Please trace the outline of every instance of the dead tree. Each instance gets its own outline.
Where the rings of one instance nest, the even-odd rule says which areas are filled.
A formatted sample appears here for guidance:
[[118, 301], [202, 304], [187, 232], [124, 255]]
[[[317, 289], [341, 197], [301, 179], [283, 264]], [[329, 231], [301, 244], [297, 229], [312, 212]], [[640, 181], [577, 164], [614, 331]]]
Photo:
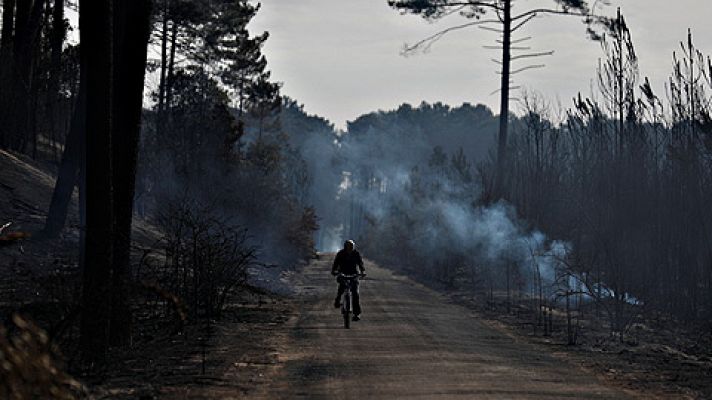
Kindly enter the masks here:
[[124, 345], [129, 343], [131, 328], [131, 314], [126, 291], [130, 265], [131, 232], [137, 160], [142, 110], [145, 67], [147, 58], [147, 48], [150, 31], [151, 0], [134, 1], [122, 0], [114, 0], [113, 19], [114, 23], [113, 40], [113, 58], [120, 61], [113, 70], [113, 90], [111, 146], [112, 156], [112, 213], [114, 218], [113, 231], [112, 296], [110, 331], [111, 345]]
[[128, 276], [132, 210], [138, 141], [142, 108], [144, 74], [150, 22], [150, 1], [132, 2], [135, 7], [130, 8], [127, 0], [83, 0], [80, 5], [81, 76], [86, 80], [86, 135], [84, 144], [85, 208], [86, 219], [83, 258], [83, 288], [81, 334], [80, 338], [82, 353], [88, 362], [102, 362], [109, 344], [124, 344], [128, 342], [131, 318], [125, 292], [125, 282]]
[[80, 345], [85, 359], [90, 362], [101, 362], [105, 359], [108, 346], [108, 335], [110, 311], [107, 296], [111, 280], [113, 209], [112, 203], [111, 170], [112, 155], [111, 150], [113, 78], [112, 0], [81, 0], [79, 17], [82, 73], [86, 80], [87, 91], [85, 157], [86, 218], [83, 272], [82, 317], [80, 331]]
[[[494, 197], [502, 197], [504, 190], [509, 118], [510, 90], [516, 88], [511, 86], [511, 76], [529, 69], [543, 67], [543, 64], [530, 64], [512, 71], [512, 66], [514, 61], [554, 54], [550, 51], [513, 55], [511, 51], [522, 50], [530, 50], [530, 48], [516, 45], [532, 38], [528, 37], [517, 39], [512, 36], [520, 29], [538, 16], [546, 14], [576, 16], [585, 19], [588, 23], [602, 20], [594, 17], [592, 11], [586, 0], [557, 0], [558, 8], [532, 8], [519, 13], [513, 13], [514, 0], [389, 0], [387, 4], [405, 13], [411, 13], [420, 15], [429, 20], [435, 20], [454, 14], [458, 14], [473, 21], [447, 28], [418, 42], [414, 45], [406, 47], [405, 51], [410, 52], [420, 49], [427, 49], [449, 32], [475, 26], [502, 34], [497, 46], [487, 46], [487, 48], [502, 50], [500, 60], [493, 60], [502, 67], [499, 72], [501, 76], [500, 89], [500, 114], [494, 192]], [[488, 13], [494, 13], [497, 18], [481, 19]], [[594, 39], [598, 36], [589, 28], [589, 32]]]

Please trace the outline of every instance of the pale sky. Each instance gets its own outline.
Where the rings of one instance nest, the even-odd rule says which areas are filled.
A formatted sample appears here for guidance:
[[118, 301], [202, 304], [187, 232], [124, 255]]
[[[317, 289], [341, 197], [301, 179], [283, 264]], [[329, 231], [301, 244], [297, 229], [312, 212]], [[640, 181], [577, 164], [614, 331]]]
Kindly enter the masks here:
[[[284, 83], [283, 93], [303, 103], [307, 112], [325, 117], [341, 128], [361, 114], [380, 109], [392, 109], [405, 102], [418, 105], [423, 100], [458, 105], [464, 102], [487, 104], [498, 114], [498, 94], [489, 94], [499, 88], [497, 66], [490, 58], [499, 58], [499, 51], [482, 49], [482, 45], [493, 45], [498, 34], [473, 27], [449, 34], [433, 46], [429, 53], [404, 57], [399, 55], [404, 43], [413, 43], [446, 27], [465, 21], [456, 15], [431, 25], [418, 16], [403, 16], [387, 6], [387, 0], [261, 0], [262, 8], [249, 27], [254, 34], [267, 30], [271, 35], [264, 49], [274, 79]], [[686, 39], [688, 27], [692, 29], [697, 47], [707, 55], [712, 55], [712, 0], [611, 0], [612, 5], [604, 8], [603, 13], [614, 15], [616, 5], [620, 5], [630, 27], [639, 57], [641, 76], [648, 76], [660, 95], [664, 95], [663, 83], [671, 70], [672, 51], [679, 50], [679, 42]], [[518, 33], [519, 37], [534, 36], [527, 44], [535, 51], [555, 50], [555, 55], [535, 61], [546, 63], [546, 68], [528, 71], [516, 76], [515, 84], [540, 92], [553, 102], [569, 107], [573, 96], [580, 91], [589, 95], [598, 59], [603, 55], [600, 45], [587, 39], [584, 25], [574, 17], [545, 16], [532, 21]], [[518, 7], [553, 4], [553, 0], [520, 0]]]

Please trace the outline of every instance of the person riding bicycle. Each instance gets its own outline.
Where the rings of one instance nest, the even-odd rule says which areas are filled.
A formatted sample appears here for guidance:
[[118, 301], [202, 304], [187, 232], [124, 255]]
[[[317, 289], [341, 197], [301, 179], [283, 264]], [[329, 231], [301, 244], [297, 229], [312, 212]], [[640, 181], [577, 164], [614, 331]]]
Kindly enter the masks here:
[[[340, 273], [346, 275], [355, 275], [359, 273], [365, 274], [365, 268], [361, 257], [359, 253], [355, 248], [355, 242], [352, 240], [347, 240], [344, 244], [344, 248], [337, 253], [332, 266], [332, 275], [337, 275]], [[353, 310], [354, 315], [353, 320], [357, 322], [360, 318], [361, 311], [358, 287], [359, 283], [358, 280], [354, 280], [352, 288]], [[336, 297], [334, 304], [335, 309], [341, 307], [341, 297], [346, 289], [344, 279], [340, 277], [336, 279], [339, 284]]]

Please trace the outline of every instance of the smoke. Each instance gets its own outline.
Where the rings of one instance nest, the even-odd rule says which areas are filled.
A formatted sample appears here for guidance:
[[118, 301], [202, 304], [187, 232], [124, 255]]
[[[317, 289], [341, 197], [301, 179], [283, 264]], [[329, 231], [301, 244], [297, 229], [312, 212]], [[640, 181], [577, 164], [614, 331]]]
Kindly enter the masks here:
[[[462, 109], [445, 109], [458, 117], [458, 128], [449, 127], [440, 107], [437, 111], [443, 126], [440, 132], [425, 127], [430, 106], [422, 104], [419, 110], [404, 106], [396, 111], [369, 114], [350, 124], [348, 132], [338, 134], [335, 142], [329, 142], [324, 135], [311, 135], [303, 144], [302, 156], [308, 162], [314, 185], [309, 196], [322, 220], [317, 242], [320, 251], [336, 251], [346, 239], [354, 239], [360, 244], [365, 256], [395, 268], [416, 269], [429, 277], [451, 275], [457, 277], [458, 273], [450, 270], [460, 269], [479, 279], [499, 285], [506, 266], [514, 266], [518, 280], [529, 288], [536, 284], [551, 286], [557, 279], [558, 261], [567, 256], [569, 244], [551, 240], [541, 232], [532, 229], [518, 219], [514, 208], [504, 201], [489, 205], [481, 205], [481, 189], [473, 166], [490, 148], [496, 125], [488, 123], [493, 116], [477, 107], [463, 106], [467, 109], [477, 110], [469, 124], [462, 124]], [[466, 136], [480, 139], [469, 149], [454, 147], [452, 142]], [[410, 116], [417, 110], [422, 111], [418, 119], [403, 117], [403, 109]], [[480, 132], [472, 132], [472, 126], [480, 127]]]

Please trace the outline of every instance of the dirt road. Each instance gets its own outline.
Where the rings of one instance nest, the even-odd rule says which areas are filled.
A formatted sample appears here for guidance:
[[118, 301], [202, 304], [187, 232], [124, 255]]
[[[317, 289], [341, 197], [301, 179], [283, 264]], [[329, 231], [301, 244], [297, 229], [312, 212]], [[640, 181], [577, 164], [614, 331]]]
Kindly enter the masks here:
[[594, 377], [580, 369], [542, 353], [535, 348], [479, 321], [466, 308], [450, 303], [433, 291], [367, 262], [368, 277], [361, 286], [364, 312], [362, 321], [354, 322], [350, 330], [343, 329], [340, 314], [332, 306], [335, 284], [329, 273], [329, 255], [305, 268], [300, 280], [300, 313], [288, 327], [288, 338], [280, 352], [281, 367], [265, 392], [258, 396], [263, 398], [356, 399], [431, 398], [494, 399], [615, 399], [628, 398], [624, 393], [606, 386]]

